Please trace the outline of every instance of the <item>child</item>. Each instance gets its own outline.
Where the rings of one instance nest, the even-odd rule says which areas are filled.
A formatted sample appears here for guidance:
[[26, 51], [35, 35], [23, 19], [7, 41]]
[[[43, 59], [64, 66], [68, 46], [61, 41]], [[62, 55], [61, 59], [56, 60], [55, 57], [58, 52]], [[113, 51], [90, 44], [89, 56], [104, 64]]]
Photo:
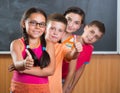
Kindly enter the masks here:
[[46, 37], [49, 37], [51, 41], [53, 41], [55, 44], [55, 50], [56, 62], [55, 71], [53, 75], [51, 76], [49, 76], [49, 80], [50, 90], [51, 93], [62, 93], [62, 62], [63, 58], [66, 58], [66, 60], [71, 60], [72, 58], [76, 58], [79, 51], [80, 53], [81, 49], [81, 43], [77, 42], [75, 42], [75, 47], [72, 51], [65, 46], [59, 43], [57, 43], [60, 39], [61, 41], [61, 39], [64, 34], [66, 28], [67, 22], [67, 21], [63, 15], [59, 14], [53, 14], [49, 15], [47, 22], [46, 33]]
[[90, 60], [90, 58], [92, 54], [92, 52], [94, 48], [92, 44], [96, 42], [100, 39], [102, 38], [102, 37], [105, 33], [105, 27], [103, 23], [97, 20], [95, 20], [93, 21], [84, 27], [84, 31], [83, 33], [79, 38], [80, 42], [81, 42], [83, 47], [83, 51], [81, 52], [80, 53], [77, 59], [77, 65], [75, 66], [76, 68], [75, 72], [74, 70], [74, 75], [70, 82], [65, 91], [65, 93], [72, 93], [73, 89], [81, 76], [83, 71], [84, 71], [85, 67], [85, 66]]
[[[73, 44], [74, 38], [74, 36], [77, 36], [72, 34], [72, 33], [77, 31], [82, 27], [80, 26], [84, 25], [85, 14], [83, 10], [78, 7], [72, 7], [68, 8], [65, 12], [64, 15], [66, 18], [68, 22], [66, 32], [62, 38], [62, 44], [66, 45], [68, 48], [72, 49], [74, 46], [74, 42]], [[62, 73], [63, 83], [64, 81], [63, 88], [63, 93], [65, 93], [66, 89], [67, 88], [69, 83], [73, 77], [73, 75], [75, 71], [76, 62], [74, 61], [72, 61], [69, 63], [64, 60], [63, 62]], [[69, 72], [68, 70], [69, 68]]]
[[[21, 20], [21, 25], [23, 32], [23, 37], [20, 38], [13, 41], [12, 42], [10, 48], [11, 54], [13, 61], [13, 65], [11, 65], [10, 69], [11, 71], [14, 70], [13, 75], [13, 77], [11, 83], [11, 92], [14, 93], [50, 93], [49, 89], [48, 80], [48, 75], [50, 75], [54, 73], [55, 65], [55, 60], [54, 47], [54, 43], [53, 43], [48, 39], [45, 40], [44, 35], [44, 34], [46, 27], [46, 15], [44, 11], [40, 9], [36, 8], [29, 8], [24, 14]], [[35, 75], [39, 75], [40, 76], [35, 76]]]

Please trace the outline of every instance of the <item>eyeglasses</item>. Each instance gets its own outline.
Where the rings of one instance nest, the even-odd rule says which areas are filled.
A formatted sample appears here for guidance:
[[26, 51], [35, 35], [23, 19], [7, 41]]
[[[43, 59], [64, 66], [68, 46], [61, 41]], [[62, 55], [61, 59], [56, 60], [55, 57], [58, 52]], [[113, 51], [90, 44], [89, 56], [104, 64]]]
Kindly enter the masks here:
[[44, 22], [39, 23], [34, 20], [30, 21], [29, 20], [29, 24], [33, 26], [35, 26], [39, 25], [39, 27], [45, 27], [46, 25], [46, 23]]

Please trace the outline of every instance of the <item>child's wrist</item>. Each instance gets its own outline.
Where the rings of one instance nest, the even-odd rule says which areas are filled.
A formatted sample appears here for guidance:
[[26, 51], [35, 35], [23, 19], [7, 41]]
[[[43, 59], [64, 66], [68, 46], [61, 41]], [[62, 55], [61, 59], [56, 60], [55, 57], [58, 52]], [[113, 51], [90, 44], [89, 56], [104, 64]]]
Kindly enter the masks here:
[[23, 60], [23, 67], [26, 68], [26, 60]]

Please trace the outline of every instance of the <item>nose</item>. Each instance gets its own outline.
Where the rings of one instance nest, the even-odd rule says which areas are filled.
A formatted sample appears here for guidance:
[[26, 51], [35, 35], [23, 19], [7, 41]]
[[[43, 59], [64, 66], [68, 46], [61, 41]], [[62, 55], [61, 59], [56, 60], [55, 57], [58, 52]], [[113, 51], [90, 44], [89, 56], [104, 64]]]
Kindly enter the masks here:
[[40, 25], [38, 24], [36, 24], [36, 28], [40, 28]]
[[56, 35], [57, 35], [58, 31], [56, 30], [54, 30], [53, 34]]
[[90, 40], [93, 40], [95, 37], [95, 35], [91, 35], [90, 38]]
[[73, 22], [68, 22], [69, 27], [70, 26], [73, 26]]

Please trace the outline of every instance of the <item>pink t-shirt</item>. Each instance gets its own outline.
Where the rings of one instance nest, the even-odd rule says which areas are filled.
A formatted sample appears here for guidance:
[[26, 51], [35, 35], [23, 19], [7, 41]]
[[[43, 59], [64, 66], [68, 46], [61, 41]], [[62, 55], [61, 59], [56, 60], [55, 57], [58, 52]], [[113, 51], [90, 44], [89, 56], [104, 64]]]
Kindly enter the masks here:
[[[86, 64], [90, 62], [90, 57], [91, 59], [92, 52], [94, 48], [92, 45], [83, 45], [83, 51], [81, 52], [80, 53], [77, 60], [76, 69], [77, 70], [84, 64]], [[62, 78], [66, 78], [67, 74], [68, 74], [69, 64], [68, 62], [63, 62], [62, 71]]]
[[[48, 77], [42, 77], [42, 76], [34, 76], [34, 75], [29, 75], [29, 74], [19, 73], [18, 71], [14, 71], [12, 80], [17, 81], [17, 82], [22, 82], [22, 83], [29, 83], [29, 84], [44, 84], [44, 83], [48, 83]], [[39, 59], [41, 57], [42, 54], [42, 46], [40, 44], [39, 47], [32, 49], [33, 51]], [[23, 49], [22, 55], [24, 59], [26, 56], [25, 48], [24, 48], [24, 50]], [[20, 39], [24, 43], [23, 39]], [[25, 44], [24, 45], [25, 45]], [[24, 46], [25, 47], [25, 46]]]

